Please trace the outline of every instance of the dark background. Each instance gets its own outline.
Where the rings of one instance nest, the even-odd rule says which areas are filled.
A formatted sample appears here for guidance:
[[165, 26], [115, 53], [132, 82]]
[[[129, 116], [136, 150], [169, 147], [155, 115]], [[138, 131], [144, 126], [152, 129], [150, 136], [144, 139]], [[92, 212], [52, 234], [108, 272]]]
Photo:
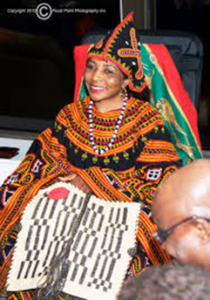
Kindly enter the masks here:
[[[1, 95], [0, 124], [0, 128], [8, 128], [22, 130], [41, 130], [45, 128], [46, 124], [45, 120], [53, 120], [60, 109], [67, 103], [72, 102], [74, 93], [74, 67], [72, 51], [75, 45], [79, 45], [82, 38], [88, 31], [94, 28], [114, 28], [120, 21], [120, 12], [118, 0], [107, 1], [103, 0], [97, 1], [93, 0], [59, 1], [53, 0], [49, 1], [23, 0], [1, 0], [0, 7], [0, 73]], [[52, 8], [103, 9], [104, 13], [53, 13], [51, 17], [45, 21], [38, 19], [35, 13], [12, 14], [7, 12], [7, 9], [36, 8], [38, 4], [45, 2], [50, 4]], [[22, 118], [19, 123], [16, 117]], [[6, 116], [10, 116], [9, 120]]]
[[199, 120], [199, 130], [202, 144], [205, 149], [210, 149], [210, 86], [209, 82], [210, 78], [210, 36], [209, 32], [210, 28], [210, 1], [194, 0], [189, 1], [183, 0], [157, 0], [157, 29], [163, 29], [180, 30], [191, 33], [195, 33], [200, 39], [203, 44], [204, 52], [203, 72], [202, 79], [201, 93], [200, 97]]

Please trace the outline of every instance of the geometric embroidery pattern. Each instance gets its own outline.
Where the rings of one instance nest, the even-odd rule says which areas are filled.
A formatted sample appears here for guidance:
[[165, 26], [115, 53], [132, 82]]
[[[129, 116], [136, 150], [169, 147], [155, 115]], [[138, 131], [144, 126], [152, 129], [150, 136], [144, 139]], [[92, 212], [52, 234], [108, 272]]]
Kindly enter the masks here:
[[[82, 217], [69, 254], [67, 258], [68, 272], [62, 292], [86, 299], [96, 300], [97, 299], [115, 299], [122, 285], [131, 257], [127, 250], [135, 247], [136, 237], [136, 233], [141, 206], [139, 203], [119, 202], [111, 202], [99, 199], [91, 195]], [[61, 253], [63, 245], [69, 240], [75, 223], [82, 209], [86, 194], [70, 184], [64, 183], [57, 183], [43, 190], [36, 196], [32, 200], [27, 206], [23, 214], [21, 221], [22, 228], [18, 236], [16, 248], [14, 252], [12, 266], [10, 270], [7, 283], [9, 291], [29, 290], [38, 288], [45, 283], [47, 273], [50, 267], [51, 259]], [[66, 188], [69, 192], [65, 198], [57, 199], [56, 200], [49, 197], [54, 190], [58, 190]]]
[[147, 180], [156, 181], [159, 179], [162, 174], [162, 169], [160, 168], [156, 169], [158, 168], [154, 169], [149, 169], [147, 173], [147, 178], [146, 178]]

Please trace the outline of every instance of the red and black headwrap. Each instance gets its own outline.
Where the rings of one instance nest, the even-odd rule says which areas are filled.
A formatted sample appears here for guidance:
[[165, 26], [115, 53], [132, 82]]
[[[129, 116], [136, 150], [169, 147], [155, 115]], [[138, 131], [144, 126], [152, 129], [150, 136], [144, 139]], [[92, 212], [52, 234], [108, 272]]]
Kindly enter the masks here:
[[140, 40], [138, 33], [134, 25], [133, 18], [133, 11], [116, 27], [112, 33], [108, 33], [104, 38], [91, 47], [88, 53], [87, 57], [90, 58], [91, 57], [99, 59], [106, 60], [110, 61], [119, 67], [126, 76], [131, 76], [131, 80], [129, 84], [130, 90], [136, 92], [141, 92], [146, 86], [146, 82], [145, 80], [142, 66], [140, 49], [138, 43]]

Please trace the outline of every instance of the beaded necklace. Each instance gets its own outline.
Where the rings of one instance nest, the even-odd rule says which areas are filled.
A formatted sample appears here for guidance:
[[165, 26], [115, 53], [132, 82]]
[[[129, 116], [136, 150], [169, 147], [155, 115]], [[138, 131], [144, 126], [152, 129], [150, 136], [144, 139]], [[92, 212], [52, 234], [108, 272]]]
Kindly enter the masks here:
[[90, 140], [92, 144], [94, 151], [99, 155], [103, 154], [109, 150], [114, 142], [115, 139], [122, 121], [126, 105], [128, 98], [128, 96], [126, 95], [123, 101], [123, 103], [120, 115], [118, 119], [117, 124], [112, 137], [109, 142], [108, 146], [103, 150], [99, 149], [98, 150], [94, 141], [93, 132], [93, 123], [92, 112], [93, 102], [94, 101], [90, 100], [89, 109], [89, 124]]

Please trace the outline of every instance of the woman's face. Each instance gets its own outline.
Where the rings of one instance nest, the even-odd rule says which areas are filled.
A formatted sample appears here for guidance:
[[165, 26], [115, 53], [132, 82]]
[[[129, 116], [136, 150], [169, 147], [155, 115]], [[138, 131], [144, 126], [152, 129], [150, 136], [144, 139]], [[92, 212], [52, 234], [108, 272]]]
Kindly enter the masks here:
[[123, 74], [119, 68], [112, 63], [108, 61], [101, 60], [92, 58], [90, 58], [87, 62], [86, 68], [84, 74], [84, 78], [85, 82], [90, 98], [95, 102], [106, 102], [119, 103], [119, 101], [122, 101], [122, 92], [128, 84], [129, 80], [124, 78]]

